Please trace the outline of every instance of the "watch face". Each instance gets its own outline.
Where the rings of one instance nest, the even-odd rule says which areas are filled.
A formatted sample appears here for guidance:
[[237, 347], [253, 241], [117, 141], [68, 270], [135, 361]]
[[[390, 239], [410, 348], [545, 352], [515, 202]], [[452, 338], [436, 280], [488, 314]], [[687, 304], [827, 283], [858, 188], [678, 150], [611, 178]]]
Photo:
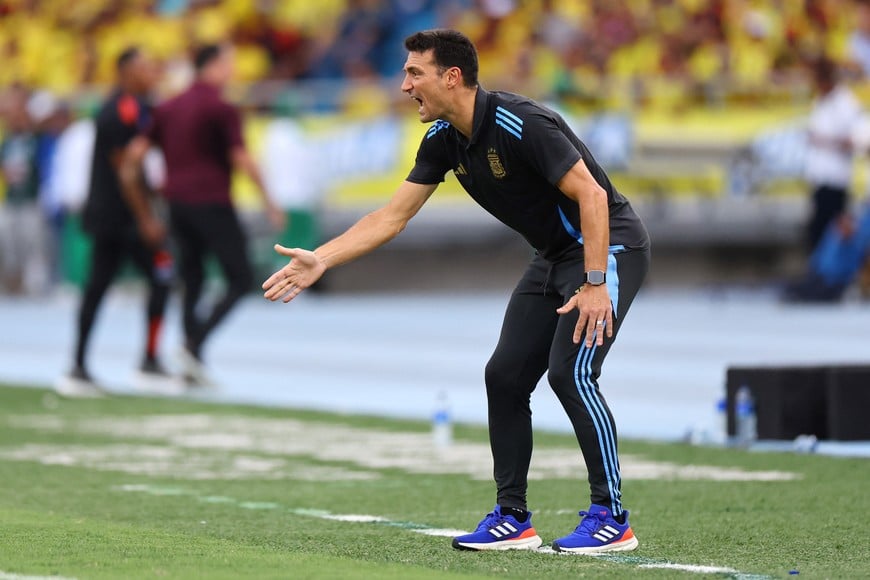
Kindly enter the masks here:
[[605, 272], [593, 270], [586, 273], [586, 280], [588, 284], [595, 285], [601, 285], [605, 283]]

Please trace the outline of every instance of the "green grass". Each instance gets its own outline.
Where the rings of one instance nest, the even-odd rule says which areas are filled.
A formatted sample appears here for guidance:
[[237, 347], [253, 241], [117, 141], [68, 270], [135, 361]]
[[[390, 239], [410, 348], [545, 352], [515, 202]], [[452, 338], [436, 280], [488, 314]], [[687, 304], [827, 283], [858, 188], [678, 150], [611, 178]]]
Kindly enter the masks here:
[[[163, 477], [78, 465], [45, 465], [35, 460], [12, 460], [7, 455], [31, 445], [100, 450], [112, 445], [147, 446], [154, 452], [172, 451], [194, 462], [203, 448], [133, 432], [120, 437], [87, 428], [107, 419], [128, 422], [154, 415], [205, 415], [220, 425], [242, 417], [264, 424], [281, 419], [403, 434], [425, 433], [429, 426], [415, 422], [259, 408], [222, 406], [178, 400], [120, 397], [96, 401], [62, 401], [43, 390], [0, 387], [0, 574], [51, 575], [79, 578], [551, 578], [699, 577], [679, 570], [640, 568], [641, 564], [670, 562], [731, 568], [747, 575], [785, 577], [795, 568], [803, 578], [870, 578], [868, 539], [870, 461], [784, 454], [759, 454], [740, 451], [626, 441], [621, 444], [621, 453], [652, 461], [753, 470], [778, 470], [799, 474], [798, 480], [730, 482], [626, 479], [623, 492], [641, 548], [628, 555], [603, 559], [522, 552], [478, 553], [452, 551], [448, 539], [412, 533], [410, 526], [470, 529], [494, 503], [493, 483], [459, 474], [412, 473], [396, 467], [376, 469], [345, 460], [334, 461], [254, 449], [209, 451], [205, 456], [229, 466], [238, 454], [253, 459], [289, 461], [293, 469], [342, 469], [379, 476], [368, 480], [231, 479], [232, 467], [226, 467], [227, 478], [191, 479], [185, 470]], [[588, 502], [585, 481], [552, 478], [530, 482], [529, 499], [538, 532], [546, 542], [571, 530], [578, 520], [572, 512]], [[389, 519], [388, 523], [351, 523], [329, 520], [301, 510], [323, 510], [336, 514], [369, 514]], [[575, 447], [572, 437], [544, 433], [536, 436], [536, 449]], [[461, 425], [456, 431], [458, 441], [486, 443], [485, 430]], [[62, 428], [38, 428], [20, 422], [32, 417], [62, 419]], [[122, 485], [137, 485], [136, 491], [120, 491]]]

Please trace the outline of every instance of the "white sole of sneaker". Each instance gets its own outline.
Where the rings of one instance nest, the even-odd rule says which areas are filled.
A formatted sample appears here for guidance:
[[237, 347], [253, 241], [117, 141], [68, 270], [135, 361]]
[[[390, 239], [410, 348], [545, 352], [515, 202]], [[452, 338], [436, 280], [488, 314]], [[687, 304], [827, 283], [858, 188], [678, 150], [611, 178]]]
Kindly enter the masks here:
[[147, 393], [158, 395], [173, 396], [185, 394], [187, 388], [183, 380], [178, 377], [159, 375], [137, 371], [134, 380], [135, 387], [140, 391]]
[[203, 364], [190, 352], [186, 348], [182, 347], [178, 352], [178, 360], [183, 370], [182, 375], [190, 377], [197, 386], [204, 386], [213, 384], [207, 374]]
[[553, 544], [553, 549], [558, 552], [593, 555], [609, 552], [615, 552], [630, 551], [634, 550], [638, 547], [639, 543], [635, 536], [624, 541], [611, 544], [604, 545], [600, 547], [574, 548], [563, 547]]
[[487, 543], [466, 543], [458, 542], [454, 543], [454, 548], [476, 551], [485, 551], [489, 550], [494, 551], [517, 550], [535, 550], [542, 545], [542, 540], [539, 536], [535, 535], [530, 537], [518, 539]]
[[60, 378], [57, 382], [54, 387], [55, 392], [59, 395], [66, 398], [77, 398], [88, 399], [101, 398], [105, 397], [107, 393], [92, 383], [66, 376]]

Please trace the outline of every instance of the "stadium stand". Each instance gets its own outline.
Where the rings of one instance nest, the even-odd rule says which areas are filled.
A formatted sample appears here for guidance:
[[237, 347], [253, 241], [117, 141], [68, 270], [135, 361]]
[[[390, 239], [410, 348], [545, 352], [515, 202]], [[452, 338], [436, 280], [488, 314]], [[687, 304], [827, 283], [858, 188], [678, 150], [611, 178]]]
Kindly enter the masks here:
[[321, 0], [315, 4], [298, 0], [274, 0], [270, 2], [211, 0], [136, 0], [120, 3], [107, 0], [73, 3], [56, 0], [5, 0], [0, 3], [0, 42], [7, 65], [0, 74], [0, 85], [19, 83], [70, 95], [85, 86], [104, 86], [110, 81], [113, 56], [133, 39], [172, 66], [194, 44], [230, 38], [240, 50], [240, 79], [246, 84], [268, 79], [359, 78], [395, 75], [402, 52], [400, 40], [408, 31], [431, 26], [453, 26], [467, 32], [480, 48], [484, 83], [517, 88], [540, 97], [555, 95], [591, 104], [624, 108], [626, 104], [654, 107], [686, 106], [694, 101], [792, 99], [788, 81], [801, 76], [801, 57], [823, 51], [842, 60], [848, 56], [856, 9], [852, 0], [814, 2], [727, 0], [702, 1], [622, 0], [449, 0], [445, 2], [388, 0]]

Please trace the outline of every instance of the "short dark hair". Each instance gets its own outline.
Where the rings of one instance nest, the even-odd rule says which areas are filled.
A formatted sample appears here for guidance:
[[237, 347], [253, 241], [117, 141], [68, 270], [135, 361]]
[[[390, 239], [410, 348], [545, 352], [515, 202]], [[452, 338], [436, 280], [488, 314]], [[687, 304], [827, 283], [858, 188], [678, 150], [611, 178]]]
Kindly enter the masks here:
[[421, 53], [432, 50], [435, 61], [441, 72], [455, 66], [461, 70], [465, 87], [475, 87], [478, 83], [478, 58], [476, 49], [470, 39], [458, 31], [447, 29], [435, 29], [418, 32], [406, 38], [404, 44], [407, 51]]
[[224, 49], [223, 44], [208, 44], [197, 48], [194, 54], [194, 69], [198, 72], [215, 60], [220, 57]]
[[120, 72], [140, 56], [142, 50], [137, 46], [127, 46], [118, 56], [116, 60], [116, 69]]

